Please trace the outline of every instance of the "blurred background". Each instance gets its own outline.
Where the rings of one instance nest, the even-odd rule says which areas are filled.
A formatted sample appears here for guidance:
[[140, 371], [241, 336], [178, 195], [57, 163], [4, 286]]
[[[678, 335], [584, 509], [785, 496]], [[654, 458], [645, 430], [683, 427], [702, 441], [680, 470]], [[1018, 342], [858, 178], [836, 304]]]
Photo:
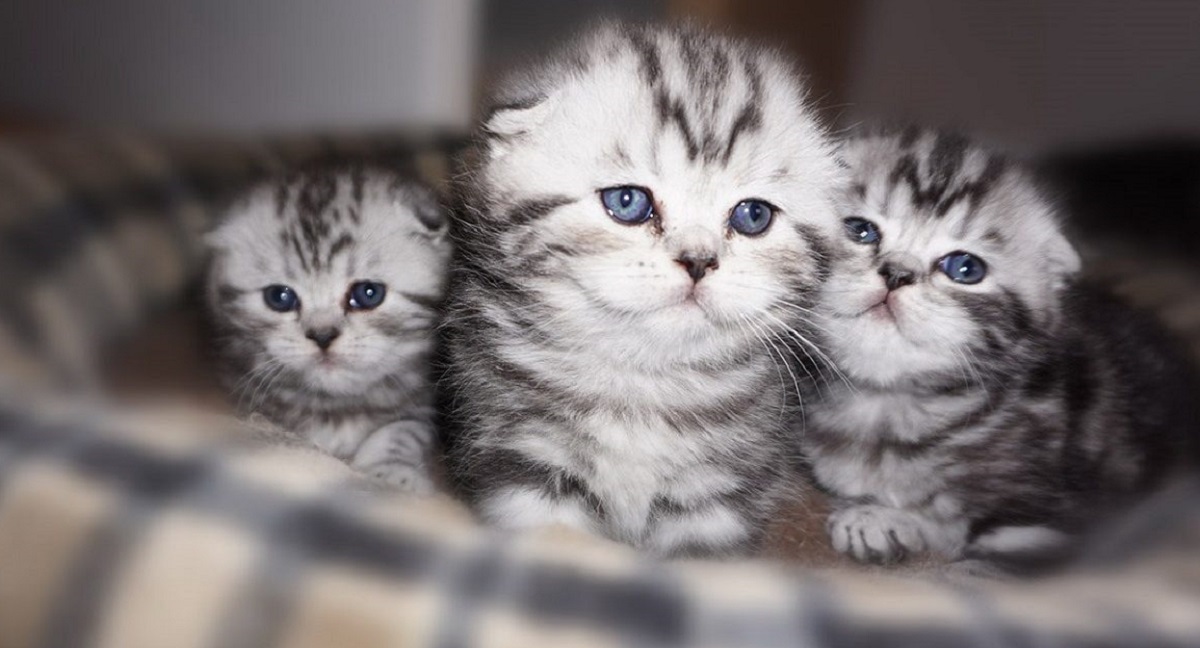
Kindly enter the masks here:
[[890, 117], [953, 125], [1006, 141], [1011, 147], [1035, 152], [1143, 137], [1198, 135], [1200, 117], [1200, 3], [1183, 0], [874, 0], [216, 0], [6, 0], [0, 12], [0, 118], [8, 125], [84, 124], [164, 131], [287, 132], [308, 129], [467, 128], [482, 85], [491, 73], [528, 51], [541, 49], [597, 16], [655, 19], [690, 17], [773, 39], [794, 50], [811, 74], [816, 95], [843, 125], [862, 118]]

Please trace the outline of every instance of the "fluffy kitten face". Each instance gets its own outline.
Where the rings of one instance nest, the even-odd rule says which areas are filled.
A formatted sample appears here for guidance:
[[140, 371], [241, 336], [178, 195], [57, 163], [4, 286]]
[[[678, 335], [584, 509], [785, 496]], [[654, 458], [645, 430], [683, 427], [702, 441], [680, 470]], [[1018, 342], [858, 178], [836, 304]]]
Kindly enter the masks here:
[[570, 60], [511, 87], [486, 126], [490, 139], [478, 180], [492, 208], [480, 218], [495, 231], [495, 243], [504, 257], [527, 260], [532, 285], [580, 339], [593, 339], [601, 330], [619, 353], [651, 363], [686, 361], [728, 353], [796, 316], [786, 302], [812, 292], [823, 259], [820, 242], [839, 234], [826, 190], [836, 172], [826, 140], [807, 108], [793, 71], [773, 57], [722, 42], [715, 36], [691, 31], [667, 32], [616, 26], [592, 34]]
[[841, 206], [853, 258], [839, 264], [824, 289], [821, 308], [830, 352], [841, 368], [854, 378], [884, 386], [912, 379], [970, 379], [984, 358], [1001, 362], [1006, 354], [1021, 354], [1031, 332], [1054, 326], [1059, 317], [1059, 294], [1079, 268], [1079, 257], [1062, 235], [1051, 208], [1020, 170], [956, 137], [910, 130], [901, 135], [865, 137], [847, 142], [842, 155], [854, 174]]
[[226, 356], [235, 361], [246, 382], [269, 390], [273, 383], [330, 395], [354, 395], [394, 375], [411, 357], [428, 352], [435, 307], [444, 293], [444, 269], [449, 252], [445, 223], [430, 193], [379, 173], [357, 170], [337, 174], [317, 172], [300, 176], [281, 185], [261, 188], [246, 199], [209, 238], [215, 256], [209, 284], [209, 303], [222, 333]]

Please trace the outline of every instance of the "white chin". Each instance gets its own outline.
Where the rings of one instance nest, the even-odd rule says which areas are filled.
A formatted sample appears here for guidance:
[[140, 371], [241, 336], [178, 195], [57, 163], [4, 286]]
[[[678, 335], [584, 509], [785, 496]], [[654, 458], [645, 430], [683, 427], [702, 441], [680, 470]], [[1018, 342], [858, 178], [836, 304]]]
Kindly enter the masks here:
[[878, 384], [888, 384], [929, 371], [943, 369], [945, 362], [942, 353], [934, 353], [908, 340], [897, 326], [896, 322], [874, 313], [868, 313], [847, 322], [835, 329], [838, 334], [831, 344], [836, 359], [840, 368], [857, 379]]
[[327, 365], [316, 363], [305, 371], [306, 380], [312, 387], [332, 393], [345, 394], [358, 391], [367, 384], [366, 376], [350, 369], [340, 361], [335, 364]]

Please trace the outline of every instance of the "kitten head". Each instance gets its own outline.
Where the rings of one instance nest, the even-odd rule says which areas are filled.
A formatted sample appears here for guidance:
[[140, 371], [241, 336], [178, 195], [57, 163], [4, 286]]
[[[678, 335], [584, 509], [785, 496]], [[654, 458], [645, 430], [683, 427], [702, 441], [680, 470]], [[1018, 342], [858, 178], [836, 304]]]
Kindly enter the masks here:
[[449, 252], [446, 221], [431, 193], [379, 171], [353, 169], [342, 171], [316, 170], [256, 188], [230, 212], [208, 239], [213, 253], [207, 297], [226, 360], [232, 364], [244, 389], [268, 388], [272, 384], [336, 395], [356, 393], [403, 370], [406, 359], [428, 353], [436, 307], [444, 295], [444, 269]]
[[799, 311], [788, 304], [812, 293], [825, 260], [819, 251], [838, 231], [828, 190], [838, 172], [829, 141], [805, 102], [805, 90], [794, 70], [777, 54], [692, 28], [666, 29], [608, 24], [593, 31], [555, 59], [502, 87], [484, 128], [470, 187], [477, 213], [470, 213], [461, 233], [465, 261], [513, 283], [557, 315], [564, 332], [580, 339], [602, 338], [630, 355], [660, 360], [719, 353], [721, 346], [774, 332]]
[[1061, 294], [1080, 268], [1080, 258], [1061, 232], [1054, 210], [1027, 175], [1015, 165], [956, 136], [911, 129], [900, 134], [868, 136], [846, 142], [842, 154], [853, 175], [842, 202], [845, 238], [855, 254], [840, 262], [823, 290], [822, 307], [828, 347], [840, 368], [859, 380], [886, 385], [910, 379], [969, 379], [984, 366], [1004, 366], [1007, 360], [1021, 357], [1038, 335], [1053, 330], [1059, 320]]

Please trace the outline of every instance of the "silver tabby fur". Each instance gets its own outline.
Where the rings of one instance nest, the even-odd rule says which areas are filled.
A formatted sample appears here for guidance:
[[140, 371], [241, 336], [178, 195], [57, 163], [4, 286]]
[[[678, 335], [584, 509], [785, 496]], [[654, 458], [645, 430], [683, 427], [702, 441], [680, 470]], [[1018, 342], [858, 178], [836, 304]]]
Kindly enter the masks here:
[[[830, 143], [805, 102], [805, 91], [791, 67], [774, 54], [691, 28], [666, 29], [606, 24], [592, 31], [555, 59], [502, 87], [482, 133], [469, 176], [462, 220], [455, 222], [457, 251], [447, 314], [450, 462], [453, 478], [486, 520], [508, 529], [560, 524], [603, 535], [660, 555], [734, 555], [755, 548], [788, 482], [789, 443], [785, 425], [795, 404], [796, 382], [784, 362], [804, 331], [802, 313], [826, 272], [826, 244], [839, 233], [829, 191], [838, 172]], [[654, 195], [656, 214], [644, 225], [619, 224], [601, 206], [600, 189], [627, 185], [647, 187]], [[780, 208], [772, 225], [758, 237], [738, 234], [729, 227], [730, 210], [747, 198], [765, 199]], [[717, 267], [695, 282], [678, 260], [690, 254], [715, 257]]]
[[[429, 191], [383, 171], [357, 168], [315, 169], [257, 187], [238, 203], [209, 238], [213, 256], [206, 295], [225, 377], [244, 413], [261, 415], [286, 432], [303, 438], [365, 473], [399, 487], [421, 491], [431, 488], [428, 460], [434, 439], [431, 364], [438, 308], [444, 296], [450, 246], [445, 216]], [[371, 310], [352, 309], [348, 289], [358, 281], [380, 282], [387, 288], [382, 304]], [[263, 289], [275, 284], [290, 286], [299, 297], [299, 308], [291, 312], [274, 312], [264, 303]], [[337, 332], [337, 338], [324, 350], [311, 337], [314, 332]]]
[[[864, 218], [878, 225], [882, 238], [876, 245], [849, 243], [855, 254], [835, 266], [820, 306], [825, 347], [848, 380], [828, 382], [824, 395], [809, 400], [802, 442], [819, 483], [841, 499], [828, 524], [834, 546], [862, 561], [893, 562], [915, 553], [930, 552], [952, 559], [974, 557], [1016, 564], [1058, 553], [1072, 535], [1195, 456], [1197, 390], [1191, 370], [1153, 322], [1096, 291], [1076, 285], [1080, 259], [1061, 231], [1053, 208], [1021, 168], [957, 136], [911, 130], [850, 140], [842, 152], [854, 175], [843, 200], [843, 216]], [[970, 252], [986, 261], [989, 272], [978, 285], [957, 284], [937, 270], [937, 259], [956, 250]], [[907, 281], [884, 285], [888, 271], [909, 273]]]

